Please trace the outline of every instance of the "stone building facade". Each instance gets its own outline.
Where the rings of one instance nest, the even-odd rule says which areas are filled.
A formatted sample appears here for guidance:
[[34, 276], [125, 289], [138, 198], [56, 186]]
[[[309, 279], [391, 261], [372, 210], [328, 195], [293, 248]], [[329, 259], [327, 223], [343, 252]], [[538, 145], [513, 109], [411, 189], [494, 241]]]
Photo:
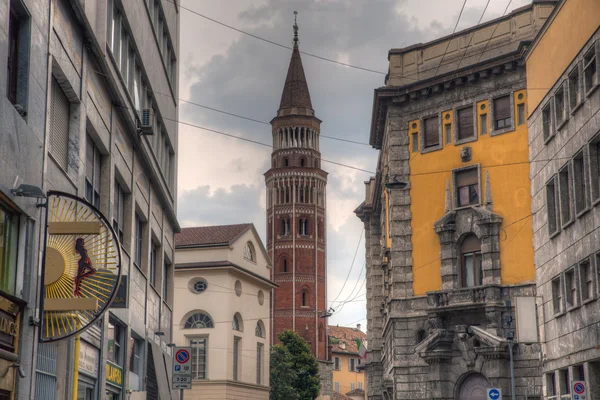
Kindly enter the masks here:
[[[540, 340], [542, 344], [542, 367], [545, 399], [559, 399], [572, 393], [573, 382], [583, 381], [587, 384], [588, 398], [600, 399], [600, 278], [600, 211], [597, 206], [600, 200], [599, 156], [600, 144], [600, 97], [598, 68], [600, 57], [600, 3], [592, 0], [568, 0], [560, 2], [526, 55], [529, 96], [528, 101], [532, 207]], [[577, 16], [577, 23], [573, 23], [573, 16]]]
[[[0, 399], [171, 399], [172, 395], [166, 365], [170, 364], [172, 329], [174, 234], [179, 228], [176, 218], [177, 113], [179, 30], [179, 8], [172, 2], [157, 0], [139, 1], [7, 0], [0, 9], [0, 30], [3, 44], [0, 48], [0, 123], [0, 223], [3, 232], [0, 236], [0, 298], [0, 320], [16, 318], [11, 340], [0, 339]], [[22, 184], [35, 185], [43, 191], [58, 190], [83, 198], [100, 210], [117, 232], [121, 248], [123, 278], [120, 290], [122, 300], [82, 334], [78, 355], [74, 339], [51, 343], [38, 343], [40, 310], [39, 305], [46, 208], [36, 206], [36, 199], [15, 196], [10, 192]], [[140, 111], [151, 110], [152, 126], [142, 130]], [[17, 304], [17, 314], [14, 307], [7, 307], [7, 301]], [[77, 359], [80, 370], [73, 371]]]
[[[367, 264], [367, 397], [372, 400], [389, 399], [484, 399], [488, 388], [499, 387], [507, 397], [511, 394], [509, 354], [505, 318], [515, 314], [510, 302], [520, 296], [531, 297], [536, 295], [532, 234], [528, 149], [526, 72], [522, 60], [527, 44], [534, 39], [554, 7], [554, 1], [534, 1], [531, 5], [518, 9], [503, 17], [432, 42], [389, 51], [389, 69], [385, 86], [375, 90], [370, 144], [380, 151], [376, 176], [366, 182], [366, 199], [355, 212], [365, 224]], [[540, 344], [517, 343], [514, 348], [517, 399], [540, 399], [542, 395]]]
[[315, 116], [298, 46], [297, 25], [294, 25], [295, 34], [293, 50], [277, 116], [271, 121], [273, 142], [272, 166], [265, 174], [267, 197], [267, 250], [273, 262], [272, 279], [279, 287], [275, 289], [272, 304], [273, 316], [272, 343], [277, 343], [277, 335], [288, 329], [294, 330], [308, 342], [314, 355], [320, 362], [320, 367], [326, 386], [330, 391], [331, 379], [327, 335], [327, 318], [321, 318], [326, 310], [326, 199], [327, 173], [321, 169], [320, 139], [319, 134], [321, 121]]

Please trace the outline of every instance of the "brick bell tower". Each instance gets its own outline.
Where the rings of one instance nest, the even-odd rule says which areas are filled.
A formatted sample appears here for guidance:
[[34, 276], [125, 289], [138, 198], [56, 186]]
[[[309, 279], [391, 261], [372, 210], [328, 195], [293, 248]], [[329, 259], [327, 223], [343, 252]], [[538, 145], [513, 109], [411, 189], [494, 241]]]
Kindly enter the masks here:
[[321, 169], [321, 155], [319, 149], [320, 120], [315, 117], [298, 47], [298, 25], [294, 23], [294, 46], [277, 116], [271, 121], [273, 142], [272, 166], [265, 174], [267, 194], [267, 248], [273, 263], [272, 278], [279, 286], [274, 292], [272, 301], [273, 321], [271, 343], [277, 343], [277, 335], [287, 329], [292, 329], [303, 337], [309, 344], [317, 360], [328, 360], [327, 337], [327, 318], [321, 318], [326, 309], [326, 194], [327, 173]]

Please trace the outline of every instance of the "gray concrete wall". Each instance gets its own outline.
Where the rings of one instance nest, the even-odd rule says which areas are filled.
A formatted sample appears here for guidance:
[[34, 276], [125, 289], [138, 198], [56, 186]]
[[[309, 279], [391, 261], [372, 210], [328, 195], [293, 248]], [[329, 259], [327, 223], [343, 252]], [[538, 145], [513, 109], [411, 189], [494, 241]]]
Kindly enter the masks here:
[[[595, 144], [588, 145], [600, 132], [600, 89], [583, 95], [583, 103], [576, 108], [567, 107], [567, 121], [559, 127], [552, 118], [553, 137], [545, 142], [543, 133], [542, 109], [553, 101], [556, 90], [582, 61], [584, 55], [593, 45], [597, 48], [600, 35], [597, 31], [545, 97], [538, 108], [532, 112], [528, 120], [531, 168], [530, 172], [537, 290], [538, 294], [538, 321], [542, 342], [543, 371], [546, 375], [562, 370], [568, 370], [572, 380], [578, 380], [578, 372], [574, 367], [583, 365], [587, 375], [586, 380], [591, 380], [588, 386], [592, 399], [600, 398], [600, 382], [593, 379], [600, 372], [600, 332], [598, 328], [600, 316], [599, 286], [600, 260], [597, 255], [600, 250], [600, 211], [588, 190], [599, 183], [597, 160], [593, 154]], [[573, 216], [573, 223], [566, 224], [555, 234], [551, 236], [548, 226], [548, 209], [546, 184], [563, 166], [568, 165], [582, 148], [587, 169], [576, 178], [586, 178], [587, 208], [577, 216], [574, 206], [575, 195], [570, 204]], [[562, 311], [555, 313], [553, 303], [552, 279], [562, 278], [562, 298], [564, 302], [568, 289], [564, 286], [565, 271], [575, 266], [577, 278], [577, 302], [572, 308], [563, 303]], [[591, 298], [586, 302], [581, 296], [581, 289], [587, 279], [577, 274], [581, 271], [579, 262], [590, 258], [593, 278]], [[566, 386], [557, 379], [558, 391]], [[557, 193], [564, 194], [566, 189], [563, 185]], [[545, 394], [548, 389], [545, 379]]]

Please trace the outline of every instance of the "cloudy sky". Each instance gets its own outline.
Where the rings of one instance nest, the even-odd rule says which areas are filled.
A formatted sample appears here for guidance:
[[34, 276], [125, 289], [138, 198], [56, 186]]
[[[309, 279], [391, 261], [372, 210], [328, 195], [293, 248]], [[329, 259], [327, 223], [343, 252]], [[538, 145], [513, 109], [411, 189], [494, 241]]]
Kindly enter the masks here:
[[[198, 15], [194, 12], [265, 39], [288, 46], [292, 45], [293, 10], [297, 10], [300, 29], [300, 51], [376, 71], [387, 72], [387, 50], [427, 41], [452, 32], [464, 0], [182, 0], [181, 21], [180, 98], [208, 107], [253, 119], [259, 122], [238, 118], [180, 101], [180, 121], [265, 143], [271, 143], [271, 131], [268, 123], [276, 114], [291, 54], [290, 50], [248, 36]], [[265, 206], [264, 173], [269, 168], [270, 148], [185, 125], [180, 125], [179, 148], [178, 215], [182, 226], [209, 225], [253, 222], [264, 240], [265, 234]], [[302, 54], [303, 63], [315, 112], [322, 121], [321, 134], [364, 143], [356, 144], [321, 138], [322, 159], [345, 164], [369, 171], [375, 171], [377, 152], [367, 145], [374, 89], [384, 84], [384, 74], [346, 67]], [[329, 324], [365, 326], [364, 243], [361, 223], [352, 212], [364, 199], [364, 182], [371, 174], [324, 162], [322, 166], [329, 174], [327, 194], [328, 242], [328, 301], [338, 300], [333, 306], [336, 311]], [[526, 4], [531, 0], [468, 0], [458, 26], [459, 30], [477, 24], [487, 3], [483, 21], [501, 16], [508, 5], [508, 11]], [[354, 299], [341, 307], [340, 300]], [[352, 263], [359, 242], [356, 262]]]

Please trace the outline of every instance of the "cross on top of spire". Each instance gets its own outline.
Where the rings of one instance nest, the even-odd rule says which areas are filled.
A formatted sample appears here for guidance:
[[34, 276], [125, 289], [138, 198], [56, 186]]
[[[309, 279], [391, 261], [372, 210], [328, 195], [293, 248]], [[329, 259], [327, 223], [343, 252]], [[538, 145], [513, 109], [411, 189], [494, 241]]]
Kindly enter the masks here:
[[297, 16], [298, 12], [296, 11], [294, 11], [294, 24], [293, 28], [294, 32], [294, 47], [298, 48], [298, 31]]

